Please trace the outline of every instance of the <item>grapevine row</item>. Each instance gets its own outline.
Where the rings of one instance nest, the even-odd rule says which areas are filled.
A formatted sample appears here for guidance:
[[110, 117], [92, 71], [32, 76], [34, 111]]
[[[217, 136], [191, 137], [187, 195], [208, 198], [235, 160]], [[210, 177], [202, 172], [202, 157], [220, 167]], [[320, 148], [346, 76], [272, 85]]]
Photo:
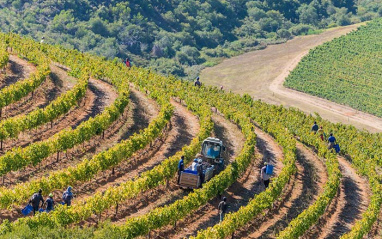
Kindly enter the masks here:
[[[255, 216], [262, 212], [266, 208], [271, 207], [275, 199], [277, 199], [288, 180], [292, 172], [290, 164], [294, 164], [294, 160], [286, 163], [286, 166], [281, 173], [279, 177], [275, 179], [268, 190], [258, 195], [245, 207], [243, 207], [231, 215], [227, 216], [223, 223], [214, 226], [198, 233], [197, 238], [224, 238], [235, 232], [239, 228], [243, 226]], [[335, 157], [335, 155], [328, 152], [325, 145], [321, 143], [319, 147], [327, 153], [321, 155], [327, 158], [326, 162], [329, 176], [329, 180], [325, 186], [323, 195], [321, 195], [321, 199], [327, 199], [320, 208], [325, 211], [326, 206], [334, 196], [337, 190], [340, 180], [340, 176], [338, 166], [338, 162]], [[278, 140], [284, 148], [284, 150], [290, 148], [289, 144], [294, 141], [291, 135], [285, 131], [283, 127], [276, 124], [273, 122], [274, 117], [270, 114], [263, 113], [261, 117], [260, 124], [266, 132], [276, 135], [276, 140]], [[316, 221], [305, 218], [304, 223], [296, 223], [300, 226], [305, 226], [306, 229]], [[251, 104], [251, 99], [245, 96], [244, 100]], [[288, 139], [280, 142], [278, 139], [280, 136]], [[317, 208], [320, 202], [316, 202], [313, 208]], [[301, 228], [291, 231], [295, 231], [303, 232], [304, 230], [298, 230]], [[297, 235], [295, 235], [289, 238], [297, 238]], [[317, 143], [318, 138], [314, 137]], [[292, 143], [294, 149], [296, 145]], [[288, 156], [288, 151], [284, 153]], [[285, 160], [289, 159], [287, 156]], [[319, 199], [318, 201], [323, 201]]]
[[[128, 91], [119, 93], [123, 93], [118, 97], [113, 105], [107, 107], [101, 114], [82, 123], [75, 129], [69, 129], [61, 131], [47, 140], [35, 143], [34, 143], [23, 149], [19, 148], [13, 149], [0, 158], [1, 160], [0, 168], [1, 168], [0, 174], [4, 174], [11, 171], [15, 171], [31, 164], [35, 165], [42, 161], [45, 158], [54, 153], [64, 151], [82, 143], [88, 140], [95, 135], [99, 135], [111, 125], [115, 121], [116, 121], [123, 112], [128, 103]], [[0, 207], [6, 207], [13, 203], [14, 199], [9, 198], [2, 193], [0, 196]], [[0, 188], [1, 192], [8, 189]], [[22, 195], [16, 195], [18, 199]], [[26, 197], [23, 193], [22, 196]], [[5, 200], [6, 197], [9, 200]]]
[[195, 190], [180, 200], [175, 201], [173, 204], [157, 208], [144, 215], [127, 219], [125, 224], [121, 226], [110, 226], [97, 233], [98, 236], [102, 238], [108, 235], [112, 237], [134, 238], [134, 237], [147, 234], [151, 230], [157, 229], [169, 224], [172, 224], [188, 215], [201, 206], [206, 203], [213, 197], [220, 194], [228, 187], [237, 180], [237, 179], [247, 168], [253, 159], [254, 147], [256, 139], [252, 126], [248, 120], [248, 125], [240, 125], [244, 128], [242, 130], [246, 137], [246, 141], [244, 145], [243, 149], [236, 159], [223, 171], [204, 184], [203, 188]]
[[[330, 175], [332, 176], [327, 185], [327, 189], [324, 195], [328, 197], [323, 196], [320, 201], [314, 206], [320, 205], [324, 210], [326, 206], [322, 206], [323, 205], [327, 205], [334, 196], [339, 183], [339, 177], [338, 162], [331, 156], [331, 160], [328, 161], [329, 170], [331, 171]], [[277, 111], [266, 115], [269, 115], [272, 117], [275, 115], [280, 115], [280, 112], [276, 112], [279, 111], [286, 111], [283, 107], [269, 106], [267, 105], [267, 109], [264, 109], [253, 114], [254, 118], [258, 122], [262, 122], [265, 118], [261, 116], [263, 116], [265, 111], [266, 113], [270, 109], [276, 109]], [[304, 126], [299, 125], [295, 125], [292, 129], [297, 131], [299, 136], [303, 139], [307, 135], [309, 135], [308, 129], [310, 129], [310, 124], [316, 119], [312, 118], [309, 122], [304, 122]], [[291, 117], [283, 117], [282, 121], [286, 120], [290, 124], [296, 121]], [[369, 207], [375, 211], [373, 212], [377, 212], [379, 207], [375, 208], [376, 203], [372, 203], [374, 204]], [[309, 145], [313, 145], [312, 139], [308, 140], [305, 139], [304, 143]], [[231, 100], [235, 98], [232, 94], [231, 96], [227, 97], [226, 100]], [[368, 225], [372, 221], [370, 216], [366, 217], [369, 222]], [[310, 226], [317, 219], [310, 220]], [[216, 102], [216, 100], [211, 100], [210, 98], [209, 102]], [[379, 194], [377, 195], [371, 199], [378, 198]], [[321, 145], [322, 150], [325, 150], [323, 145]], [[295, 110], [289, 110], [294, 113], [295, 113]], [[280, 121], [280, 117], [276, 120]], [[150, 82], [153, 82], [152, 78]], [[209, 89], [210, 92], [213, 89]], [[368, 168], [372, 170], [372, 167]], [[314, 215], [314, 212], [310, 213]], [[374, 214], [375, 218], [377, 214]], [[365, 223], [361, 224], [365, 226]], [[349, 137], [348, 135], [344, 137]], [[315, 147], [320, 147], [319, 145]], [[323, 200], [325, 198], [328, 200]], [[371, 200], [374, 202], [376, 200]], [[317, 142], [317, 139], [314, 141]]]
[[[49, 65], [49, 61], [41, 51], [34, 49], [27, 49], [30, 51], [21, 51], [25, 54], [23, 54], [28, 60], [37, 64], [37, 68], [36, 72], [32, 73], [29, 78], [15, 83], [4, 88], [0, 90], [0, 110], [4, 107], [19, 100], [35, 90], [46, 78], [50, 72]], [[5, 34], [0, 34], [0, 42], [5, 45], [5, 51], [1, 58], [1, 64], [6, 64], [5, 61], [8, 57], [8, 53], [6, 51], [9, 41]]]
[[4, 88], [0, 90], [0, 109], [10, 104], [18, 101], [29, 94], [31, 92], [35, 90], [46, 78], [50, 74], [49, 66], [48, 62], [43, 62], [37, 66], [37, 71], [31, 74], [29, 78], [15, 83]]
[[83, 122], [75, 129], [65, 129], [45, 140], [31, 144], [24, 148], [18, 147], [6, 152], [3, 156], [0, 157], [0, 175], [3, 175], [9, 172], [19, 170], [29, 165], [36, 165], [51, 154], [65, 151], [88, 140], [93, 136], [102, 134], [114, 121], [116, 121], [123, 112], [128, 103], [128, 91], [124, 92], [119, 92], [121, 93], [116, 100], [113, 105], [107, 107], [100, 115]]
[[[88, 140], [95, 135], [99, 135], [111, 125], [115, 121], [124, 110], [127, 105], [129, 96], [128, 87], [122, 80], [118, 83], [119, 89], [119, 95], [114, 104], [106, 108], [101, 114], [82, 123], [75, 129], [69, 129], [61, 131], [47, 140], [31, 144], [25, 148], [15, 148], [8, 152], [0, 158], [0, 175], [3, 175], [11, 171], [15, 171], [31, 164], [35, 165], [40, 162], [45, 158], [54, 153], [62, 152]], [[32, 117], [27, 119], [28, 125], [35, 125], [42, 122], [51, 117], [58, 115], [62, 110], [66, 109], [82, 95], [84, 95], [88, 81], [89, 73], [88, 68], [77, 62], [70, 66], [74, 69], [82, 69], [75, 74], [83, 76], [75, 88], [49, 105], [44, 111], [40, 110], [33, 112]], [[31, 41], [24, 43], [21, 38], [13, 37], [13, 34], [3, 36], [14, 50], [18, 50], [39, 49], [35, 42], [34, 46]], [[112, 78], [119, 77], [120, 72], [110, 72], [107, 76]], [[2, 129], [3, 133], [7, 129], [12, 132], [12, 128], [7, 124]], [[23, 128], [22, 124], [18, 124], [18, 127]], [[29, 50], [28, 55], [34, 52]], [[36, 55], [41, 51], [35, 51]]]
[[84, 72], [83, 76], [79, 79], [76, 85], [69, 91], [62, 95], [56, 99], [43, 109], [39, 108], [26, 115], [17, 116], [0, 121], [0, 140], [4, 140], [8, 138], [17, 138], [20, 132], [30, 129], [32, 129], [45, 123], [51, 122], [58, 117], [66, 113], [74, 106], [79, 103], [77, 102], [84, 97], [86, 92], [89, 78], [88, 74]]
[[324, 186], [323, 191], [318, 197], [316, 201], [300, 214], [290, 222], [287, 228], [280, 232], [277, 238], [284, 239], [291, 238], [289, 239], [297, 238], [302, 235], [313, 225], [317, 222], [320, 217], [325, 211], [336, 194], [340, 183], [341, 174], [339, 168], [339, 164], [335, 154], [327, 150], [325, 145], [323, 143], [321, 149], [325, 150], [320, 152], [321, 155], [325, 155], [326, 161], [326, 167], [329, 175], [328, 180]]
[[7, 51], [7, 47], [5, 43], [0, 43], [0, 68], [2, 68], [2, 69], [7, 66], [9, 59], [9, 53]]

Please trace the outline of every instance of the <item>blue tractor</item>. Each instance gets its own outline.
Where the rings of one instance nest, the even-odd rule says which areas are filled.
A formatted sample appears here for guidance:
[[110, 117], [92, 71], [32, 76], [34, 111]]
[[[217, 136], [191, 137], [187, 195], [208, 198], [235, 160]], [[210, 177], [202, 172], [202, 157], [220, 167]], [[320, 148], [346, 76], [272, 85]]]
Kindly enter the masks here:
[[221, 172], [225, 167], [223, 154], [225, 150], [223, 143], [220, 139], [209, 137], [203, 141], [202, 146], [201, 153], [196, 155], [193, 164], [180, 173], [180, 178], [179, 185], [183, 188], [192, 188], [190, 189], [201, 187], [202, 183], [209, 181], [212, 177]]

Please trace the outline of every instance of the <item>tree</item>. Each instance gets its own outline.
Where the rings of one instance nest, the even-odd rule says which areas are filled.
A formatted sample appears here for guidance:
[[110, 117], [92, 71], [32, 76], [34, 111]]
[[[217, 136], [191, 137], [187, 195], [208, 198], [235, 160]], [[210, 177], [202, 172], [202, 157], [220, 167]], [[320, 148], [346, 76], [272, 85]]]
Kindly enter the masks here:
[[73, 10], [69, 10], [65, 11], [61, 11], [60, 14], [56, 15], [53, 19], [51, 26], [52, 31], [60, 32], [64, 32], [70, 30], [72, 26], [76, 25], [75, 24], [75, 19], [73, 14]]
[[90, 27], [91, 30], [96, 34], [98, 34], [105, 37], [109, 36], [109, 31], [106, 24], [98, 17], [96, 18], [94, 18], [89, 21]]
[[318, 17], [317, 11], [313, 6], [313, 5], [302, 4], [298, 9], [297, 12], [299, 16], [299, 19], [300, 23], [305, 24], [317, 25], [319, 20]]
[[292, 35], [288, 30], [284, 29], [281, 29], [277, 31], [277, 35], [281, 38], [288, 39], [290, 39]]
[[252, 20], [258, 21], [262, 18], [266, 17], [267, 15], [265, 11], [261, 9], [255, 7], [253, 8], [249, 8], [248, 11], [248, 18], [250, 19], [254, 19]]

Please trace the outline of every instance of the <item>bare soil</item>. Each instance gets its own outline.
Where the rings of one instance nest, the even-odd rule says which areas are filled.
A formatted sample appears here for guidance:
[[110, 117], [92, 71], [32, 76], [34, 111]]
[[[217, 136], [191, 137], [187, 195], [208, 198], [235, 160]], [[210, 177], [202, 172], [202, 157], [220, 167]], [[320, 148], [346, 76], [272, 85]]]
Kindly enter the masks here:
[[5, 87], [15, 83], [20, 80], [25, 79], [27, 79], [30, 75], [30, 73], [36, 71], [36, 67], [32, 64], [14, 55], [9, 54], [9, 60], [4, 72], [5, 73], [0, 75], [0, 89], [2, 89]]
[[15, 147], [25, 147], [34, 142], [40, 141], [48, 138], [68, 127], [75, 128], [82, 122], [87, 121], [90, 117], [94, 117], [98, 114], [100, 114], [105, 107], [116, 99], [117, 95], [114, 89], [107, 84], [101, 81], [91, 79], [89, 82], [89, 88], [87, 91], [85, 96], [78, 105], [64, 115], [55, 120], [52, 124], [50, 123], [41, 126], [36, 129], [26, 131], [21, 133], [17, 139], [11, 139], [4, 142], [2, 154], [3, 153]]
[[343, 176], [341, 180], [341, 184], [336, 196], [332, 201], [327, 211], [320, 219], [318, 224], [312, 227], [303, 238], [311, 238], [313, 237], [322, 239], [325, 238], [338, 238], [345, 233], [349, 232], [357, 220], [361, 219], [362, 214], [366, 209], [370, 201], [370, 188], [367, 179], [358, 175], [351, 165], [346, 159], [339, 157], [340, 169]]
[[312, 203], [323, 190], [323, 186], [327, 180], [327, 173], [323, 162], [318, 158], [316, 154], [299, 143], [297, 145], [297, 163], [296, 161], [297, 170], [296, 174], [292, 177], [290, 181], [284, 189], [282, 195], [279, 200], [275, 202], [273, 208], [269, 210], [266, 210], [265, 215], [260, 215], [257, 217], [249, 224], [235, 233], [235, 238], [276, 238], [277, 234], [288, 226], [291, 220], [296, 217]]
[[[19, 101], [9, 105], [3, 109], [3, 118], [7, 118], [12, 117], [19, 115], [24, 115], [30, 113], [38, 108], [42, 108], [46, 107], [49, 103], [68, 90], [72, 88], [77, 80], [74, 78], [67, 75], [67, 72], [53, 65], [50, 66], [51, 71], [46, 80], [34, 91], [32, 97], [32, 93], [23, 98]], [[19, 63], [30, 64], [24, 60], [17, 58]]]
[[[2, 113], [2, 118], [6, 118], [15, 116], [21, 114], [26, 114], [34, 110], [38, 107], [43, 107], [48, 102], [46, 98], [53, 97], [58, 94], [59, 90], [59, 85], [55, 86], [53, 79], [48, 77], [33, 93], [33, 98], [31, 93], [24, 97], [22, 99], [3, 108]], [[2, 88], [6, 87], [19, 81], [27, 79], [31, 73], [36, 71], [36, 67], [32, 64], [14, 55], [10, 55], [10, 58], [8, 66], [6, 69], [6, 74], [0, 84]]]

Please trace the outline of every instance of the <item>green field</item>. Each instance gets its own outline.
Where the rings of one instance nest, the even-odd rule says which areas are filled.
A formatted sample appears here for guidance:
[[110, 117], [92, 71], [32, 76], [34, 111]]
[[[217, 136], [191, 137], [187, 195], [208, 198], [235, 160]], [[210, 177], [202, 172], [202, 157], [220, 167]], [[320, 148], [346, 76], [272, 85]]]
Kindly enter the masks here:
[[378, 19], [369, 23], [365, 26], [361, 26], [358, 30], [324, 44], [312, 50], [298, 65], [287, 78], [284, 84], [286, 87], [324, 98], [342, 104], [347, 105], [356, 109], [382, 117], [382, 108], [380, 103], [382, 99], [381, 91], [382, 87], [381, 75], [382, 71], [382, 20]]

